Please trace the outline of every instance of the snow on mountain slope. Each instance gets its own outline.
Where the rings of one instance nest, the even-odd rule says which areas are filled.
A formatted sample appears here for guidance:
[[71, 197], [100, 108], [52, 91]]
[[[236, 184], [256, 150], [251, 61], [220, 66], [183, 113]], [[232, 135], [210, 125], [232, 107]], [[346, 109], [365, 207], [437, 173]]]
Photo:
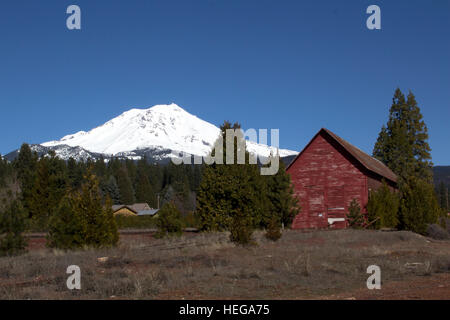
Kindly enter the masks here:
[[[65, 145], [72, 147], [80, 147], [90, 152], [108, 155], [126, 154], [137, 150], [150, 149], [173, 150], [185, 152], [194, 155], [207, 155], [210, 151], [220, 133], [219, 128], [187, 112], [176, 104], [156, 105], [148, 109], [132, 109], [98, 127], [87, 132], [83, 131], [66, 136], [59, 140], [42, 143], [41, 145], [47, 147], [53, 147]], [[276, 153], [276, 148], [251, 142], [247, 142], [247, 151], [266, 157], [271, 153]], [[282, 157], [298, 153], [294, 151], [280, 149], [279, 152]]]

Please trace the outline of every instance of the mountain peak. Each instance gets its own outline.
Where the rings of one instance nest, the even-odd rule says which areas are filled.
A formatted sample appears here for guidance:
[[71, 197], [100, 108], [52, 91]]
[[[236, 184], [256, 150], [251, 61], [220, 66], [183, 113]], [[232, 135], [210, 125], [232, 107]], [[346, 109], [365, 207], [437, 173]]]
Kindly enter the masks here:
[[[220, 134], [219, 128], [189, 113], [175, 103], [155, 105], [147, 109], [133, 108], [110, 120], [104, 124], [87, 132], [83, 131], [63, 137], [62, 139], [40, 144], [45, 147], [67, 146], [74, 147], [80, 147], [90, 152], [108, 155], [114, 155], [132, 152], [138, 150], [152, 149], [182, 151], [194, 155], [204, 156], [208, 154]], [[267, 156], [277, 150], [267, 146], [249, 142], [248, 150], [260, 155]], [[280, 156], [295, 154], [297, 152], [286, 150], [280, 150]]]

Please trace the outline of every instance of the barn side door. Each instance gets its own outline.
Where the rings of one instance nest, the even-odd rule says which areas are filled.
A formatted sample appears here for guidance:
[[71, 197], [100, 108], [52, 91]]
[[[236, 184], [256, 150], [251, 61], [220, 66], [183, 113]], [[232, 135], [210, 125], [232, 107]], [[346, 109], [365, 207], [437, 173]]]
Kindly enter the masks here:
[[310, 228], [325, 228], [328, 226], [326, 209], [324, 191], [323, 187], [317, 186], [311, 186], [308, 191], [308, 200], [309, 214], [308, 218], [310, 226]]
[[327, 216], [329, 227], [334, 229], [339, 228], [345, 228], [346, 223], [345, 220], [346, 215], [345, 204], [345, 186], [333, 186], [328, 189], [327, 196]]

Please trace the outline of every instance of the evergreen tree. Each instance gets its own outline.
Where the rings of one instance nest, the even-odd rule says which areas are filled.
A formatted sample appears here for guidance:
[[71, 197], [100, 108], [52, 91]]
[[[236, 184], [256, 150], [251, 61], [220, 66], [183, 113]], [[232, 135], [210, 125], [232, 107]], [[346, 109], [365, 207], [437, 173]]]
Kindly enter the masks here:
[[52, 150], [49, 154], [48, 162], [49, 170], [49, 178], [51, 201], [53, 208], [56, 208], [59, 204], [59, 203], [66, 193], [67, 189], [70, 185], [67, 174], [67, 168], [65, 160], [60, 160]]
[[[236, 123], [232, 126], [228, 121], [221, 127], [223, 143], [223, 164], [214, 163], [205, 167], [203, 176], [197, 196], [197, 210], [203, 229], [208, 230], [226, 230], [230, 228], [232, 223], [236, 225], [249, 224], [250, 228], [260, 224], [263, 214], [262, 210], [263, 206], [260, 201], [260, 196], [255, 188], [255, 182], [260, 181], [259, 172], [257, 165], [249, 164], [250, 155], [245, 150], [245, 164], [237, 164], [237, 153], [243, 145], [245, 149], [245, 141], [234, 139], [234, 164], [225, 164], [227, 152], [231, 152], [226, 149], [226, 129], [240, 129], [240, 125]], [[216, 156], [217, 147], [220, 140], [217, 141], [216, 146], [211, 155]]]
[[154, 188], [155, 193], [161, 191], [163, 187], [163, 171], [160, 165], [156, 164], [151, 164], [147, 166], [149, 167], [148, 168], [149, 174], [148, 172], [149, 179], [151, 183]]
[[74, 249], [83, 247], [86, 243], [85, 238], [87, 225], [78, 211], [72, 195], [66, 195], [61, 201], [58, 208], [51, 217], [49, 223], [49, 231], [47, 237], [47, 245], [48, 247], [64, 249]]
[[276, 216], [273, 216], [268, 224], [265, 235], [266, 238], [273, 241], [276, 241], [281, 238], [282, 234], [280, 228], [280, 222]]
[[133, 187], [127, 171], [126, 167], [122, 167], [118, 172], [117, 180], [119, 188], [121, 204], [130, 205], [135, 203], [135, 197]]
[[361, 212], [361, 208], [359, 203], [358, 200], [354, 199], [350, 203], [348, 211], [347, 218], [348, 223], [351, 228], [359, 229], [363, 227], [365, 222], [364, 216]]
[[252, 224], [253, 224], [252, 218], [249, 214], [244, 214], [241, 210], [237, 209], [234, 215], [230, 217], [231, 221], [229, 226], [230, 236], [230, 241], [238, 245], [245, 246], [256, 243], [252, 240], [253, 228]]
[[99, 157], [101, 158], [96, 161], [95, 162], [93, 168], [93, 173], [98, 177], [104, 177], [106, 174], [107, 167], [106, 166], [105, 161], [103, 157]]
[[446, 211], [449, 209], [449, 196], [448, 189], [444, 182], [442, 181], [439, 185], [438, 190], [438, 194], [440, 207]]
[[117, 227], [112, 210], [112, 203], [108, 196], [103, 206], [99, 185], [98, 178], [89, 170], [85, 177], [85, 181], [81, 188], [81, 192], [75, 196], [76, 211], [83, 220], [86, 227], [86, 232], [84, 236], [86, 245], [96, 247], [100, 247], [116, 245], [118, 241], [118, 232]]
[[102, 191], [104, 192], [105, 197], [109, 196], [114, 205], [121, 204], [121, 202], [120, 193], [118, 185], [114, 176], [112, 174], [108, 179], [103, 185]]
[[428, 131], [414, 96], [411, 91], [406, 99], [400, 89], [396, 89], [390, 111], [389, 119], [386, 126], [383, 126], [376, 143], [373, 152], [374, 156], [383, 162], [397, 174], [402, 182], [414, 176], [431, 184], [432, 181], [432, 165], [430, 152], [431, 150], [428, 143]]
[[75, 190], [78, 190], [81, 186], [83, 178], [83, 165], [81, 162], [77, 164], [76, 160], [71, 157], [68, 161], [67, 163], [67, 167], [68, 183], [69, 183], [71, 188]]
[[378, 228], [397, 228], [399, 221], [398, 217], [400, 201], [399, 195], [391, 191], [384, 180], [382, 186], [376, 190], [372, 190], [369, 194], [369, 198], [368, 202], [367, 207], [369, 222], [377, 221], [371, 226]]
[[125, 162], [125, 166], [127, 174], [131, 182], [132, 181], [136, 181], [137, 172], [137, 168], [134, 161], [129, 159], [126, 159]]
[[[11, 255], [16, 255], [24, 252], [27, 244], [23, 234], [26, 228], [25, 220], [26, 218], [26, 213], [18, 200], [14, 198], [8, 204], [5, 198], [0, 208], [0, 256]], [[9, 199], [13, 198], [12, 193], [9, 191]]]
[[434, 192], [430, 148], [428, 141], [428, 131], [415, 98], [410, 91], [406, 100], [401, 90], [396, 89], [387, 125], [383, 127], [374, 148], [373, 155], [383, 162], [397, 174], [401, 198], [399, 221], [399, 227], [425, 234], [427, 223], [436, 223], [440, 214], [436, 197]]
[[36, 170], [38, 158], [37, 154], [32, 152], [30, 146], [24, 142], [21, 147], [18, 155], [13, 164], [15, 169], [17, 173], [17, 178], [19, 179], [21, 190], [21, 201], [23, 205], [25, 211], [31, 218], [32, 198], [32, 191], [35, 182]]
[[143, 202], [148, 203], [152, 208], [156, 207], [156, 197], [153, 190], [152, 186], [147, 176], [143, 171], [139, 170], [138, 172], [136, 186], [135, 188], [136, 192], [136, 201], [139, 202]]
[[93, 247], [107, 247], [116, 245], [119, 238], [116, 222], [113, 215], [111, 206], [113, 206], [108, 196], [103, 204], [99, 186], [98, 178], [93, 174], [90, 168], [86, 174], [80, 191], [71, 192], [62, 199], [57, 209], [53, 214], [50, 220], [48, 238], [48, 246], [63, 249], [73, 249], [86, 246]]
[[0, 153], [0, 188], [5, 187], [6, 185], [6, 181], [8, 176], [11, 175], [11, 171], [7, 161], [4, 159], [3, 158]]
[[279, 161], [279, 171], [274, 175], [270, 176], [266, 176], [268, 187], [268, 192], [267, 197], [270, 202], [270, 206], [269, 210], [270, 216], [266, 218], [265, 225], [272, 221], [272, 215], [276, 215], [278, 221], [288, 228], [291, 225], [293, 220], [300, 210], [301, 209], [297, 199], [294, 195], [294, 189], [290, 177], [287, 173], [283, 161]]
[[182, 235], [182, 230], [183, 224], [181, 214], [177, 208], [174, 203], [169, 202], [164, 204], [162, 208], [158, 211], [156, 219], [156, 224], [158, 231], [156, 237], [161, 237], [173, 235]]
[[202, 168], [204, 168], [200, 165], [194, 165], [193, 167], [194, 169], [192, 181], [192, 186], [191, 190], [192, 190], [196, 192], [198, 189], [200, 185], [202, 176]]
[[29, 210], [33, 223], [33, 227], [39, 230], [45, 230], [48, 225], [48, 220], [54, 211], [58, 206], [61, 199], [66, 194], [67, 182], [66, 169], [65, 162], [57, 158], [54, 153], [50, 153], [48, 157], [44, 157], [40, 159], [37, 165], [37, 171], [31, 195], [31, 206]]
[[30, 214], [32, 220], [33, 228], [41, 231], [45, 229], [49, 218], [55, 205], [52, 200], [50, 182], [50, 176], [48, 164], [48, 160], [46, 158], [42, 158], [39, 162], [36, 174], [35, 182], [31, 194], [31, 206], [29, 210]]

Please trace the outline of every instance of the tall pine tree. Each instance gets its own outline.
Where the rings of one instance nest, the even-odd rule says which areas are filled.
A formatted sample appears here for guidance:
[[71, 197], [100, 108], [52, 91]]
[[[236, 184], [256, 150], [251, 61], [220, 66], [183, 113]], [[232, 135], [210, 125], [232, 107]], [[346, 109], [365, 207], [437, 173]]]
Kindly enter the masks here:
[[277, 221], [287, 227], [291, 225], [294, 218], [299, 212], [301, 208], [297, 198], [294, 195], [294, 189], [290, 177], [285, 170], [284, 162], [279, 160], [279, 170], [274, 176], [266, 176], [263, 178], [267, 179], [268, 191], [267, 197], [270, 202], [270, 206], [269, 210], [270, 216], [265, 221], [265, 227], [271, 222], [273, 223], [273, 216], [275, 216]]
[[46, 244], [48, 247], [68, 250], [69, 249], [74, 249], [83, 247], [86, 243], [86, 232], [87, 226], [83, 217], [77, 209], [76, 198], [74, 198], [72, 194], [67, 194], [61, 201], [57, 209], [51, 217], [49, 223], [49, 230], [47, 236], [47, 240]]
[[[228, 129], [240, 130], [240, 125], [236, 123], [232, 126], [229, 122], [225, 122], [221, 127], [222, 137], [223, 159], [223, 164], [214, 163], [205, 167], [203, 178], [200, 184], [197, 196], [197, 211], [202, 224], [202, 228], [208, 230], [226, 230], [234, 225], [252, 227], [259, 225], [261, 221], [265, 209], [257, 190], [255, 186], [261, 179], [258, 166], [255, 164], [249, 164], [250, 154], [244, 150], [245, 154], [245, 164], [237, 164], [237, 153], [243, 151], [239, 148], [245, 147], [245, 141], [239, 141], [240, 137], [234, 138], [233, 148], [234, 146], [234, 164], [226, 164], [226, 155], [233, 150], [227, 150], [226, 141], [226, 133]], [[221, 140], [217, 140], [216, 146], [211, 155], [215, 157]], [[221, 155], [217, 153], [217, 158]]]
[[143, 172], [138, 171], [136, 184], [135, 191], [136, 189], [136, 201], [141, 203], [143, 202], [149, 204], [149, 206], [155, 208], [156, 206], [156, 197], [147, 175]]
[[411, 177], [415, 177], [426, 181], [432, 183], [432, 164], [431, 160], [430, 147], [428, 143], [428, 130], [414, 96], [411, 91], [406, 100], [401, 90], [397, 88], [395, 92], [392, 105], [389, 114], [389, 119], [386, 126], [383, 126], [376, 143], [373, 152], [374, 157], [382, 161], [404, 181]]
[[442, 209], [443, 209], [446, 211], [448, 211], [449, 207], [449, 197], [448, 188], [442, 180], [438, 188], [438, 193], [439, 203]]
[[86, 227], [84, 239], [86, 245], [96, 247], [100, 247], [116, 245], [119, 237], [117, 227], [112, 210], [112, 203], [108, 196], [105, 202], [103, 203], [100, 191], [98, 178], [89, 170], [85, 176], [84, 181], [85, 181], [81, 189], [80, 193], [76, 194], [74, 202], [76, 212], [84, 222], [83, 223]]
[[32, 206], [32, 192], [35, 182], [38, 157], [36, 153], [33, 153], [29, 145], [25, 143], [21, 147], [18, 155], [13, 164], [17, 174], [20, 183], [21, 189], [21, 201], [23, 205], [25, 211], [30, 218], [32, 214], [31, 212]]
[[118, 185], [119, 187], [121, 204], [128, 205], [134, 204], [135, 202], [135, 196], [132, 184], [127, 171], [127, 167], [123, 166], [123, 167], [119, 169], [117, 179]]
[[16, 255], [24, 252], [26, 247], [27, 242], [23, 235], [26, 228], [26, 213], [18, 200], [9, 191], [9, 200], [3, 199], [0, 205], [0, 256], [11, 255]]
[[102, 185], [102, 190], [105, 196], [109, 196], [114, 205], [121, 204], [120, 191], [118, 185], [114, 176], [110, 175], [107, 179]]
[[395, 92], [392, 105], [390, 109], [387, 125], [383, 126], [373, 150], [373, 155], [384, 163], [397, 174], [401, 197], [401, 202], [399, 215], [400, 227], [424, 234], [427, 224], [437, 222], [439, 214], [437, 198], [432, 185], [433, 181], [431, 155], [431, 149], [428, 143], [428, 130], [415, 98], [411, 91], [406, 98], [398, 87]]

